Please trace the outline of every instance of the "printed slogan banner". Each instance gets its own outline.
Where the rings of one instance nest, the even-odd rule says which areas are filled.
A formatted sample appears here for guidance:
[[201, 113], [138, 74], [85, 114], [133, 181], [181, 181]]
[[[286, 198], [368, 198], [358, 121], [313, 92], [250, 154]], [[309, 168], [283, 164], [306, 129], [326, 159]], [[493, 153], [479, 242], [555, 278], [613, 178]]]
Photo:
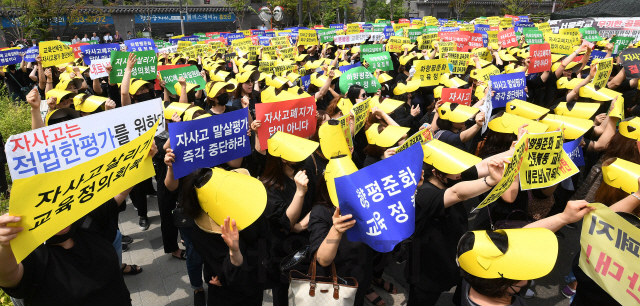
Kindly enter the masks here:
[[[578, 18], [570, 19], [550, 20], [547, 24], [553, 32], [558, 33], [560, 29], [579, 28], [593, 28], [600, 37], [612, 37], [613, 35], [620, 36], [634, 37], [636, 40], [640, 39], [640, 17], [630, 17], [626, 18], [616, 17], [590, 17], [586, 18]], [[589, 36], [583, 34], [583, 39]]]
[[448, 63], [450, 64], [451, 74], [464, 74], [467, 68], [471, 53], [465, 52], [448, 52]]
[[421, 144], [422, 145], [428, 141], [433, 139], [433, 135], [429, 129], [426, 128], [419, 131], [410, 137], [400, 146], [395, 149], [396, 153], [398, 153], [407, 149], [413, 145], [414, 144], [420, 142]]
[[235, 111], [201, 119], [174, 123], [169, 123], [170, 143], [175, 155], [175, 162], [173, 168], [175, 180], [185, 176], [199, 168], [210, 168], [232, 160], [246, 156], [251, 153], [251, 145], [247, 135], [248, 125], [248, 109], [240, 109]]
[[550, 187], [579, 172], [576, 166], [563, 149], [563, 138], [561, 130], [553, 132], [538, 134], [529, 134], [528, 139], [528, 151], [526, 155], [526, 159], [521, 168], [520, 179], [521, 190], [536, 189]]
[[48, 67], [64, 63], [68, 63], [74, 61], [73, 49], [61, 42], [56, 40], [57, 41], [45, 41], [39, 43], [39, 53], [42, 57], [42, 63], [43, 67]]
[[441, 75], [450, 71], [447, 64], [447, 59], [441, 58], [442, 59], [426, 60], [417, 60], [413, 62], [416, 67], [415, 77], [420, 78], [421, 82], [421, 87], [432, 86], [438, 85]]
[[142, 51], [147, 51], [152, 50], [156, 52], [154, 53], [158, 53], [158, 51], [157, 47], [152, 39], [146, 38], [139, 38], [137, 39], [133, 39], [124, 41], [124, 43], [127, 47], [127, 51], [131, 52]]
[[162, 102], [160, 98], [153, 100], [137, 103], [107, 111], [41, 128], [20, 134], [10, 136], [5, 145], [5, 151], [12, 180], [30, 177], [34, 175], [68, 169], [107, 153], [129, 142], [148, 130], [159, 119], [161, 123], [158, 128], [158, 133], [164, 131], [164, 120]]
[[526, 100], [526, 94], [524, 89], [526, 88], [525, 72], [516, 72], [518, 73], [513, 73], [491, 76], [490, 77], [495, 94], [492, 98], [492, 107], [494, 108], [505, 107], [507, 102], [516, 99]]
[[593, 80], [594, 87], [597, 89], [604, 88], [607, 83], [611, 74], [613, 66], [613, 58], [601, 59], [597, 64], [597, 69], [596, 74]]
[[90, 73], [90, 77], [92, 80], [97, 78], [106, 77], [109, 75], [109, 74], [106, 69], [107, 64], [110, 64], [110, 59], [106, 58], [107, 59], [101, 59], [95, 60], [89, 65]]
[[355, 120], [354, 126], [355, 124], [354, 134], [356, 134], [364, 127], [370, 108], [371, 97], [366, 99], [366, 100], [358, 103], [351, 108], [351, 112], [354, 116]]
[[563, 54], [567, 55], [573, 52], [572, 43], [572, 37], [567, 35], [551, 34], [547, 34], [546, 37], [550, 45], [551, 52], [558, 54]]
[[103, 59], [111, 57], [111, 51], [120, 51], [120, 47], [119, 44], [98, 44], [96, 45], [86, 45], [80, 46], [80, 52], [82, 52], [85, 64], [90, 65], [92, 60]]
[[599, 203], [589, 204], [597, 209], [584, 216], [580, 241], [581, 249], [579, 266], [586, 274], [612, 297], [622, 305], [640, 305], [640, 268], [637, 263], [640, 256], [640, 230], [632, 225], [608, 207]]
[[121, 147], [97, 158], [91, 159], [77, 166], [55, 173], [45, 173], [13, 181], [12, 192], [13, 196], [10, 201], [9, 214], [23, 218], [16, 225], [24, 228], [11, 243], [11, 247], [18, 263], [25, 259], [29, 254], [45, 241], [71, 224], [118, 194], [155, 174], [152, 157], [148, 155], [153, 143], [159, 121], [157, 121], [147, 132]]
[[415, 217], [414, 196], [422, 169], [423, 151], [421, 145], [416, 144], [391, 157], [364, 168], [352, 174], [335, 178], [336, 191], [342, 216], [351, 214], [356, 222], [355, 226], [346, 232], [348, 240], [354, 242], [364, 242], [376, 251], [385, 253], [392, 251], [394, 246], [414, 233], [415, 225]]
[[206, 83], [202, 77], [196, 66], [191, 65], [191, 66], [177, 68], [166, 70], [160, 72], [162, 78], [166, 83], [165, 88], [171, 93], [175, 95], [177, 93], [175, 89], [175, 85], [178, 81], [180, 77], [184, 77], [187, 83], [197, 84], [199, 86], [194, 89], [195, 90], [205, 89]]
[[[133, 52], [136, 56], [136, 62], [133, 67], [131, 73], [131, 78], [146, 80], [155, 80], [157, 76], [157, 61], [156, 52], [149, 50], [151, 51], [145, 51]], [[131, 52], [112, 51], [110, 60], [112, 68], [110, 75], [110, 81], [116, 83], [121, 83], [124, 76], [124, 71], [127, 65], [128, 57]]]
[[442, 98], [442, 102], [447, 102], [466, 105], [466, 106], [470, 106], [471, 102], [471, 96], [472, 90], [471, 88], [467, 89], [449, 88], [443, 88], [441, 96]]
[[389, 52], [379, 52], [381, 53], [376, 53], [362, 56], [362, 59], [368, 63], [370, 67], [366, 68], [369, 72], [373, 73], [376, 69], [380, 69], [382, 71], [386, 71], [393, 70], [393, 66]]
[[352, 85], [356, 84], [362, 86], [367, 93], [375, 93], [381, 86], [377, 79], [364, 67], [360, 66], [351, 69], [343, 73], [339, 79], [339, 87], [342, 92], [347, 92]]
[[531, 58], [528, 70], [529, 73], [534, 73], [548, 71], [551, 69], [551, 54], [550, 45], [547, 43], [530, 45], [530, 54]]
[[314, 134], [316, 129], [316, 109], [315, 98], [311, 97], [274, 103], [260, 103], [256, 104], [256, 120], [261, 120], [262, 126], [257, 130], [261, 148], [263, 151], [268, 147], [267, 142], [268, 138], [277, 131], [279, 131], [305, 138]]
[[581, 137], [577, 139], [569, 142], [565, 142], [563, 145], [563, 149], [574, 163], [577, 167], [584, 166], [585, 164], [584, 156], [582, 148], [580, 145], [581, 141], [582, 141], [583, 137]]
[[0, 66], [4, 66], [21, 63], [22, 59], [21, 53], [25, 51], [23, 50], [14, 49], [10, 50], [0, 51]]
[[640, 78], [640, 48], [630, 48], [632, 49], [627, 49], [620, 53], [620, 57], [622, 60], [625, 71], [626, 79]]

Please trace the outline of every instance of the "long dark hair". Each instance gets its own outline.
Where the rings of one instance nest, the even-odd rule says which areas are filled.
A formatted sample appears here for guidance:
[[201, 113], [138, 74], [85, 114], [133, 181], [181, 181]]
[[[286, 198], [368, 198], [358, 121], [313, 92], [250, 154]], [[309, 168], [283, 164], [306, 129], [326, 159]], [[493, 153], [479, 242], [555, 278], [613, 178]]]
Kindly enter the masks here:
[[[236, 99], [241, 98], [243, 97], [242, 90], [243, 92], [243, 87], [242, 87], [246, 82], [242, 83], [239, 83], [236, 89], [233, 93], [233, 98]], [[254, 96], [254, 89], [252, 84], [252, 89], [250, 94], [248, 95], [249, 99], [252, 99]]]
[[354, 84], [348, 89], [346, 97], [355, 105], [357, 103], [356, 100], [360, 98], [360, 91], [365, 89], [363, 87], [357, 84]]
[[[363, 152], [367, 155], [369, 155], [377, 158], [381, 158], [384, 153], [387, 149], [373, 144], [369, 144], [364, 148]], [[382, 125], [378, 125], [378, 133], [382, 133], [382, 131], [387, 127]]]
[[202, 211], [195, 188], [200, 188], [206, 184], [211, 177], [212, 173], [211, 169], [207, 168], [201, 168], [191, 173], [182, 179], [184, 184], [181, 191], [180, 205], [182, 206], [184, 214], [192, 218], [197, 218]]
[[284, 190], [284, 180], [285, 174], [283, 169], [284, 163], [280, 157], [275, 157], [269, 154], [267, 154], [266, 166], [263, 174], [260, 178], [260, 180], [264, 185], [266, 189], [274, 188], [275, 189]]
[[328, 188], [326, 182], [324, 178], [324, 174], [318, 175], [318, 180], [316, 184], [315, 198], [312, 206], [319, 205], [323, 206], [331, 211], [335, 207], [332, 202], [328, 192]]
[[493, 155], [507, 151], [510, 147], [513, 141], [517, 140], [517, 135], [510, 133], [502, 133], [493, 131], [489, 129], [483, 142], [481, 147], [479, 148], [477, 156], [483, 159]]
[[[620, 158], [640, 165], [640, 153], [637, 146], [637, 142], [635, 140], [628, 138], [617, 132], [616, 132], [610, 141], [603, 156], [603, 161], [606, 161], [612, 158]], [[615, 188], [603, 182], [602, 182], [596, 192], [594, 200], [599, 203], [609, 206], [619, 201], [628, 196], [628, 193], [620, 189]]]
[[331, 117], [332, 117], [337, 114], [341, 111], [337, 106], [338, 102], [345, 96], [338, 95], [331, 100], [329, 105], [326, 110], [326, 114], [327, 114]]

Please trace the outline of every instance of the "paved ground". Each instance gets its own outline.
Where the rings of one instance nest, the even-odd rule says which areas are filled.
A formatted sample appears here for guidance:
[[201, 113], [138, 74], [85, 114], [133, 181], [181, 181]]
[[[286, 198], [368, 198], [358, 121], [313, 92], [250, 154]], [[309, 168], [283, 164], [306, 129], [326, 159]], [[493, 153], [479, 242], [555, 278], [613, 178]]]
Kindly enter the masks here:
[[[126, 283], [130, 291], [134, 306], [192, 305], [193, 299], [193, 294], [189, 284], [185, 262], [173, 258], [163, 252], [160, 228], [160, 220], [157, 207], [157, 197], [148, 197], [149, 218], [152, 226], [146, 231], [141, 231], [138, 225], [137, 213], [129, 201], [126, 211], [120, 214], [120, 228], [124, 234], [131, 236], [134, 240], [127, 252], [123, 253], [123, 262], [143, 266], [144, 272], [135, 276], [125, 276]], [[565, 239], [560, 240], [559, 251], [560, 255], [552, 273], [543, 278], [536, 281], [536, 285], [532, 288], [536, 293], [536, 297], [526, 301], [529, 306], [563, 306], [568, 305], [568, 300], [560, 292], [564, 286], [564, 276], [568, 273], [571, 261], [573, 257], [579, 249], [579, 229], [572, 229], [564, 228], [560, 230], [566, 235]], [[384, 278], [393, 281], [399, 289], [400, 294], [392, 296], [380, 290], [376, 290], [390, 306], [406, 305], [407, 285], [402, 276], [403, 266], [393, 263], [388, 266]], [[437, 305], [451, 305], [453, 290], [449, 293], [443, 293]], [[270, 292], [266, 291], [263, 305], [272, 305]]]

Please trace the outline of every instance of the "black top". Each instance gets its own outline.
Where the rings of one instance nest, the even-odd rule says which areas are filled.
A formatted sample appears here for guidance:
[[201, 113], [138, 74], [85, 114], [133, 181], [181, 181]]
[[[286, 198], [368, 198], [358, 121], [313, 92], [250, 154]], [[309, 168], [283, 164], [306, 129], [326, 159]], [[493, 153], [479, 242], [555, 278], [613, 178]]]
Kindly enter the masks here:
[[556, 83], [558, 79], [554, 71], [552, 71], [549, 75], [546, 82], [545, 81], [544, 102], [543, 107], [548, 107], [552, 105], [558, 90], [557, 85]]
[[[462, 285], [461, 306], [483, 306], [473, 301], [469, 298], [469, 293], [471, 288], [469, 284], [463, 279], [462, 281]], [[522, 297], [518, 296], [514, 296], [513, 298], [512, 296], [512, 303], [506, 306], [525, 306], [527, 305]]]
[[464, 151], [468, 151], [466, 145], [462, 142], [460, 137], [460, 133], [455, 133], [451, 131], [447, 130], [440, 130], [435, 133], [434, 138], [446, 143], [459, 149]]
[[398, 73], [398, 74], [395, 78], [396, 82], [399, 83], [406, 83], [408, 76], [404, 73]]
[[366, 167], [376, 163], [382, 160], [382, 158], [381, 157], [377, 157], [369, 155], [366, 155], [365, 159], [363, 163], [363, 167]]
[[[343, 234], [339, 244], [337, 252], [334, 261], [337, 273], [339, 277], [354, 277], [358, 283], [358, 288], [354, 305], [364, 305], [364, 295], [371, 281], [373, 268], [372, 259], [372, 249], [362, 242], [352, 242], [347, 239], [346, 234]], [[335, 211], [335, 207], [330, 209], [322, 205], [315, 205], [312, 209], [309, 222], [308, 229], [310, 233], [310, 245], [309, 254], [313, 254], [317, 251], [329, 232], [333, 224], [332, 216]], [[318, 263], [317, 267], [318, 275], [327, 276], [331, 275], [330, 266], [323, 268]]]
[[10, 93], [15, 94], [19, 94], [22, 92], [19, 90], [23, 87], [27, 87], [32, 83], [28, 76], [28, 73], [23, 72], [21, 69], [16, 69], [13, 73], [10, 71], [5, 71], [5, 81]]
[[409, 253], [409, 258], [404, 272], [408, 282], [421, 290], [428, 292], [446, 292], [459, 283], [460, 279], [459, 269], [456, 263], [456, 254], [458, 242], [464, 233], [468, 232], [468, 217], [463, 203], [458, 203], [447, 208], [444, 207], [444, 196], [446, 189], [440, 189], [426, 180], [418, 189], [415, 198], [415, 221], [416, 225], [412, 240], [412, 249]]
[[[225, 109], [223, 113], [226, 113], [234, 111], [238, 109], [232, 106], [225, 105]], [[206, 111], [208, 112], [207, 113], [213, 116], [217, 115], [219, 115], [215, 113], [210, 109]]]
[[264, 290], [267, 279], [267, 274], [262, 263], [266, 256], [267, 250], [261, 247], [268, 247], [268, 242], [266, 237], [268, 233], [266, 220], [262, 216], [250, 226], [240, 231], [239, 247], [243, 257], [243, 262], [241, 266], [236, 266], [231, 263], [229, 249], [220, 234], [208, 233], [196, 226], [192, 226], [192, 236], [194, 248], [203, 259], [204, 267], [203, 275], [206, 282], [213, 278], [217, 277], [222, 286], [208, 285], [208, 305], [261, 305]]
[[[93, 231], [81, 228], [83, 218], [76, 222], [77, 229], [73, 236], [74, 246], [69, 250], [57, 245], [50, 245], [42, 244], [23, 261], [24, 273], [19, 285], [14, 288], [0, 288], [14, 298], [26, 298], [26, 302], [33, 306], [42, 305], [52, 305], [52, 300], [57, 305], [131, 305], [130, 295], [123, 278], [118, 257], [112, 243]], [[110, 201], [90, 213], [95, 222], [103, 222], [118, 214], [118, 205]]]
[[421, 115], [416, 115], [415, 117], [411, 115], [411, 108], [412, 106], [404, 102], [401, 106], [394, 110], [395, 119], [396, 123], [401, 126], [410, 128], [409, 132], [407, 133], [408, 137], [409, 137], [416, 133], [420, 126], [420, 121]]
[[578, 282], [578, 286], [571, 306], [605, 305], [612, 306], [621, 305], [594, 281], [587, 275], [583, 271], [579, 266], [580, 253], [574, 259], [572, 263], [572, 269], [576, 279]]

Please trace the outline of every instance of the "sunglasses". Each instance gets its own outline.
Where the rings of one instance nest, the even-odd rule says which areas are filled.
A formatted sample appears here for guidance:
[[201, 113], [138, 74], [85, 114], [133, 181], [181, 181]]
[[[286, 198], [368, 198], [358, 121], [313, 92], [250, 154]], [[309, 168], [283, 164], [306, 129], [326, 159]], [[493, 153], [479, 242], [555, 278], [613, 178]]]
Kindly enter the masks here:
[[362, 93], [360, 97], [362, 98], [366, 98], [366, 93], [363, 93], [363, 95]]

